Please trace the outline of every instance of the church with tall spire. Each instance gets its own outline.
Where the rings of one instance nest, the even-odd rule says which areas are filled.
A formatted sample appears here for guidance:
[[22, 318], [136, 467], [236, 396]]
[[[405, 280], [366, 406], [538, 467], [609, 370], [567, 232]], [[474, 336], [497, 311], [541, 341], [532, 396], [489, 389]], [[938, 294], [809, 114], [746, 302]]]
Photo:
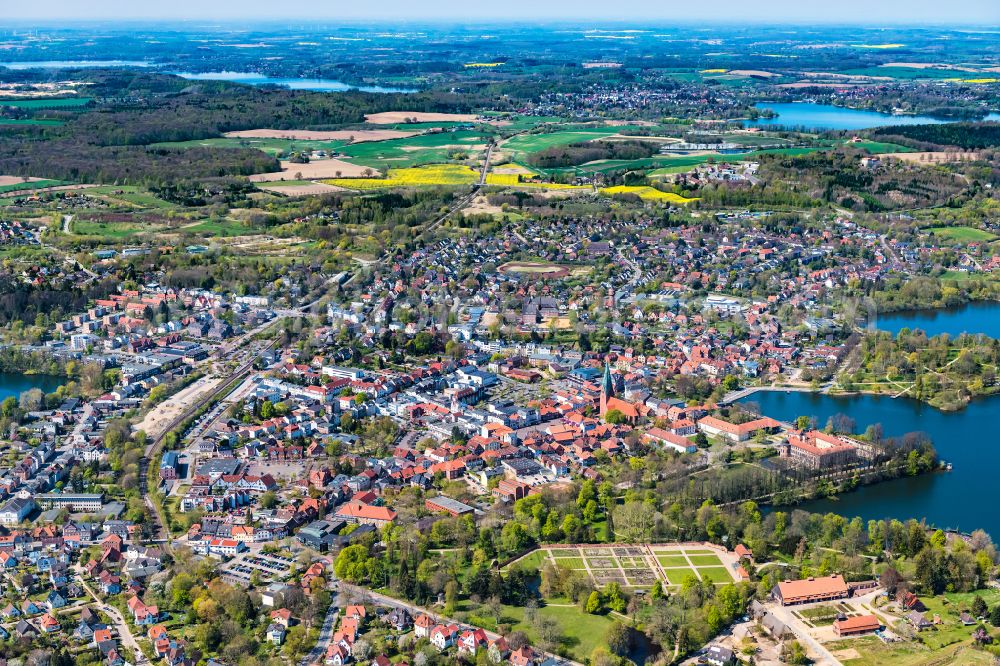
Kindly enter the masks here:
[[610, 366], [606, 361], [603, 375], [600, 386], [601, 387], [600, 400], [600, 416], [605, 416], [608, 410], [608, 400], [614, 397], [614, 382], [610, 370]]

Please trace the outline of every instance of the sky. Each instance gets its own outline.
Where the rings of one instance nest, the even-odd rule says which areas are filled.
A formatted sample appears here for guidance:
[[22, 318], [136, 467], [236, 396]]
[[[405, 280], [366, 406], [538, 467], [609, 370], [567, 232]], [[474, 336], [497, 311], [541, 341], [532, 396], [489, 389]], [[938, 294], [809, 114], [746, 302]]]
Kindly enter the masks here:
[[984, 27], [1000, 25], [1000, 0], [775, 0], [696, 2], [688, 0], [487, 0], [370, 0], [363, 2], [340, 0], [300, 0], [285, 3], [272, 0], [170, 0], [166, 2], [151, 2], [147, 0], [47, 0], [37, 3], [20, 0], [0, 0], [3, 20], [42, 20], [46, 21], [123, 19], [194, 20], [229, 18], [238, 21], [261, 19], [297, 21], [302, 19], [337, 20], [399, 20], [466, 21], [503, 19], [516, 21], [551, 20], [583, 21], [594, 20], [678, 22], [696, 21], [708, 23], [753, 21], [762, 22], [896, 24], [936, 23], [977, 24]]

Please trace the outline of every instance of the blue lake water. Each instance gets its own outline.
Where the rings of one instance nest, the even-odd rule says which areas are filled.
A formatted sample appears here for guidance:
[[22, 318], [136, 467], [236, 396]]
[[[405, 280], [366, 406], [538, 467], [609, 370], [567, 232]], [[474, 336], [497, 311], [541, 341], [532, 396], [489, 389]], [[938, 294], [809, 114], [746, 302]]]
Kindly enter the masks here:
[[0, 401], [11, 396], [17, 398], [22, 392], [36, 387], [47, 393], [53, 392], [64, 383], [65, 379], [57, 376], [36, 374], [30, 375], [16, 373], [0, 372]]
[[[763, 118], [745, 123], [749, 126], [765, 127], [772, 126], [782, 126], [790, 128], [802, 127], [813, 130], [858, 130], [876, 127], [924, 124], [939, 124], [953, 121], [952, 120], [918, 115], [894, 115], [822, 104], [806, 103], [760, 103], [755, 106], [760, 109], [771, 109], [779, 115], [775, 118]], [[999, 114], [990, 114], [985, 120], [1000, 120]]]
[[962, 333], [981, 334], [1000, 339], [1000, 302], [988, 302], [974, 302], [953, 308], [935, 309], [896, 312], [879, 316], [876, 325], [878, 329], [896, 334], [903, 328], [921, 329], [930, 337], [946, 333], [954, 337]]
[[1000, 466], [1000, 450], [995, 422], [1000, 415], [1000, 398], [994, 397], [972, 402], [966, 409], [958, 412], [943, 412], [912, 399], [883, 396], [861, 395], [843, 397], [801, 392], [770, 391], [753, 394], [742, 401], [758, 403], [763, 414], [785, 421], [792, 421], [800, 415], [816, 417], [819, 426], [823, 427], [831, 416], [841, 412], [855, 419], [857, 431], [863, 431], [869, 424], [881, 423], [887, 436], [896, 436], [915, 431], [924, 431], [931, 437], [941, 459], [953, 463], [954, 470], [904, 478], [862, 487], [834, 498], [805, 502], [796, 508], [823, 513], [832, 512], [850, 517], [859, 516], [864, 520], [894, 518], [902, 520], [927, 518], [928, 523], [941, 528], [955, 528], [967, 532], [980, 528], [987, 530], [994, 538], [1000, 539], [1000, 512], [996, 511], [995, 487]]
[[193, 73], [189, 72], [172, 72], [176, 75], [186, 79], [197, 80], [227, 81], [250, 85], [273, 85], [285, 87], [295, 90], [305, 90], [321, 92], [340, 92], [350, 90], [357, 90], [376, 93], [401, 93], [416, 92], [416, 89], [397, 88], [378, 86], [355, 86], [340, 81], [325, 79], [282, 78], [253, 73], [224, 71], [220, 72]]

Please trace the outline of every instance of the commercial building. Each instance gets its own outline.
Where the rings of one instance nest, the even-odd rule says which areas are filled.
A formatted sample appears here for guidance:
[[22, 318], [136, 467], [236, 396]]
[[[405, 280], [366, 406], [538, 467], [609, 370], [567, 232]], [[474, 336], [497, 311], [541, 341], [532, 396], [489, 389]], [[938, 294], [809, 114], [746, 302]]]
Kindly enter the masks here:
[[881, 624], [878, 618], [874, 615], [864, 615], [835, 620], [833, 626], [834, 632], [839, 636], [849, 636], [858, 635], [875, 632], [881, 628]]
[[830, 576], [805, 579], [778, 583], [772, 591], [774, 598], [785, 606], [843, 599], [849, 597], [849, 588], [842, 575], [836, 574]]
[[103, 494], [65, 493], [36, 494], [35, 499], [40, 506], [47, 509], [64, 507], [73, 512], [95, 512], [100, 511], [103, 505]]

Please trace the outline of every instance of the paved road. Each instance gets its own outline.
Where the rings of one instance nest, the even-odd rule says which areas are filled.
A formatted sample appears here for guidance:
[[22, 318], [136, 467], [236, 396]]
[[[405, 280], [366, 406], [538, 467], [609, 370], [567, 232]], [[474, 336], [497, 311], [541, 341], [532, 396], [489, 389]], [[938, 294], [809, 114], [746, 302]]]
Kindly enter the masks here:
[[301, 660], [300, 665], [305, 666], [321, 661], [324, 657], [330, 641], [334, 633], [333, 629], [339, 613], [339, 605], [336, 596], [328, 610], [326, 615], [315, 647]]
[[792, 630], [798, 640], [806, 645], [811, 656], [815, 659], [814, 663], [818, 666], [843, 666], [839, 660], [817, 640], [811, 636], [807, 628], [788, 608], [777, 605], [773, 605], [770, 609], [774, 616]]
[[[76, 570], [78, 579], [86, 591], [94, 600], [98, 607], [111, 618], [115, 625], [121, 643], [131, 654], [125, 653], [121, 655], [130, 663], [134, 663], [138, 666], [151, 663], [140, 650], [138, 644], [127, 623], [117, 608], [106, 604], [98, 597], [83, 577], [81, 570], [78, 565], [73, 568]], [[137, 660], [136, 655], [143, 655]]]

